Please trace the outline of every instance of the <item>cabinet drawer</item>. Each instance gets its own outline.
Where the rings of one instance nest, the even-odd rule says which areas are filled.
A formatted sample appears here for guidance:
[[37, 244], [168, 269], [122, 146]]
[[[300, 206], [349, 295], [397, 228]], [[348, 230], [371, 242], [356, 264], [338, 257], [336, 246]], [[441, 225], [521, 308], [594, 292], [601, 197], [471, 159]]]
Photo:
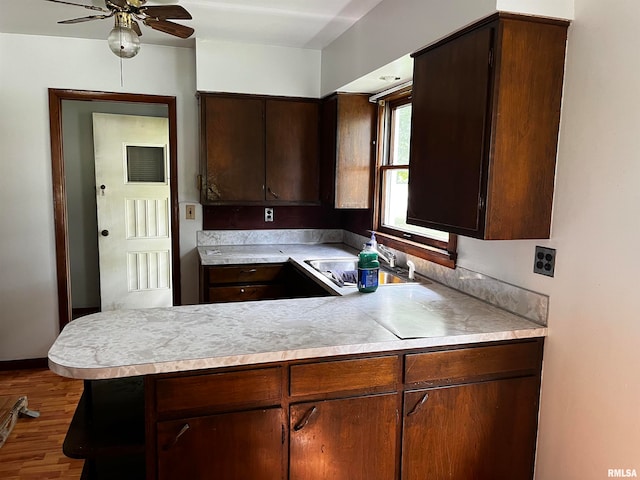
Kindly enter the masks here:
[[407, 355], [405, 366], [405, 383], [453, 383], [458, 380], [491, 375], [507, 374], [516, 372], [529, 373], [539, 372], [542, 349], [542, 342], [528, 342], [526, 343], [470, 348], [447, 351], [441, 351]]
[[208, 268], [208, 283], [213, 284], [248, 283], [268, 282], [276, 280], [282, 277], [285, 273], [285, 264], [272, 264], [252, 265], [247, 265], [226, 266], [218, 267], [212, 267]]
[[287, 296], [287, 289], [285, 285], [273, 284], [275, 285], [245, 285], [218, 287], [209, 287], [209, 302], [215, 302], [247, 301], [254, 300], [283, 298]]
[[394, 389], [398, 382], [400, 368], [398, 355], [381, 357], [307, 364], [290, 366], [290, 392], [292, 396], [297, 396], [337, 392]]
[[282, 371], [280, 367], [213, 374], [197, 375], [160, 379], [156, 381], [156, 407], [159, 415], [182, 411], [194, 414], [198, 411], [212, 411], [226, 409], [231, 409], [235, 406], [259, 406], [274, 405], [279, 403], [281, 397]]

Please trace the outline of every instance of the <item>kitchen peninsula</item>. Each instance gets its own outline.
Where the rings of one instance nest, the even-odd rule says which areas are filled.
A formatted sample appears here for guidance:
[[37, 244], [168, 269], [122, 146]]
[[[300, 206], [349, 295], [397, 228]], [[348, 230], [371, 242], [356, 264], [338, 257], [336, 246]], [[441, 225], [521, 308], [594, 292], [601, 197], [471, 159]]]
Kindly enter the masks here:
[[[325, 282], [331, 296], [107, 312], [75, 320], [64, 329], [49, 352], [50, 369], [61, 375], [87, 380], [87, 389], [73, 423], [103, 424], [115, 444], [102, 450], [78, 446], [73, 437], [73, 424], [64, 449], [68, 455], [86, 458], [95, 478], [102, 478], [100, 470], [110, 470], [117, 456], [138, 458], [140, 479], [210, 478], [210, 471], [222, 479], [360, 479], [374, 480], [438, 478], [532, 478], [533, 472], [544, 327], [434, 282], [386, 286], [371, 295], [333, 286], [319, 274], [314, 281]], [[112, 395], [130, 400], [113, 400], [121, 413], [136, 412], [131, 433], [114, 417], [105, 422], [87, 422], [87, 417], [101, 412], [89, 404]], [[315, 250], [302, 246], [288, 259], [311, 276], [305, 257], [336, 256], [335, 246], [324, 245]], [[83, 439], [101, 437], [100, 432], [82, 433]], [[419, 327], [419, 335], [406, 334]], [[122, 447], [134, 438], [137, 444]]]

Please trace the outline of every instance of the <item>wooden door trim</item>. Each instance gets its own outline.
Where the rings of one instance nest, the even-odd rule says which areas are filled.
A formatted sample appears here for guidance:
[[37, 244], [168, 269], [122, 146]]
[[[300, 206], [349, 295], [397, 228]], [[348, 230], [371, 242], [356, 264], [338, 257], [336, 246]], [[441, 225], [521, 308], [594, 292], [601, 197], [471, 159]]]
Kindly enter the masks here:
[[172, 292], [174, 305], [181, 305], [179, 238], [179, 216], [177, 166], [177, 126], [176, 97], [169, 96], [57, 89], [49, 89], [49, 106], [54, 218], [54, 231], [55, 237], [59, 324], [60, 330], [71, 321], [72, 308], [71, 297], [71, 282], [68, 235], [68, 217], [67, 213], [62, 128], [62, 101], [66, 100], [122, 102], [129, 103], [163, 104], [168, 107], [169, 134], [170, 200], [171, 222]]

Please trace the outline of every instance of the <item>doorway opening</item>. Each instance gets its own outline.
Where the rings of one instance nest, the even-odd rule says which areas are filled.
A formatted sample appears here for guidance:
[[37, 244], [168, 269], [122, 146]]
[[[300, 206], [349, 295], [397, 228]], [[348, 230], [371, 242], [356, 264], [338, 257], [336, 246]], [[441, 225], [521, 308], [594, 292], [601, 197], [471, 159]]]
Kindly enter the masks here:
[[[94, 241], [80, 238], [88, 230], [97, 237], [98, 233], [97, 227], [91, 225], [91, 216], [95, 217], [95, 192], [93, 182], [89, 189], [92, 199], [77, 198], [80, 194], [72, 184], [77, 180], [68, 177], [82, 175], [72, 162], [78, 162], [73, 157], [83, 153], [73, 151], [79, 148], [75, 138], [64, 138], [70, 130], [68, 124], [78, 120], [78, 114], [66, 115], [70, 111], [100, 112], [126, 114], [140, 114], [167, 118], [169, 130], [168, 161], [170, 183], [169, 204], [171, 252], [170, 256], [173, 305], [180, 305], [179, 217], [177, 187], [177, 126], [175, 97], [135, 94], [49, 89], [50, 120], [56, 257], [60, 330], [76, 316], [96, 311], [97, 266], [96, 252], [85, 247]], [[76, 209], [82, 204], [86, 211], [83, 216], [89, 219], [89, 229], [84, 224], [79, 230], [72, 222], [77, 221], [78, 213], [69, 209]], [[74, 307], [73, 298], [82, 299], [78, 306]]]

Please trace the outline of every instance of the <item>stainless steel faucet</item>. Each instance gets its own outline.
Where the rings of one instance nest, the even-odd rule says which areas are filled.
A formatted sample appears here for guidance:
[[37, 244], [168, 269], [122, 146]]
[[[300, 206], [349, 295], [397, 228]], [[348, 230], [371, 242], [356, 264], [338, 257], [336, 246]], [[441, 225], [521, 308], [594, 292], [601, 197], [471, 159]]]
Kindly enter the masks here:
[[378, 243], [376, 247], [379, 257], [383, 260], [388, 263], [390, 268], [395, 268], [396, 255], [387, 247], [383, 245]]

